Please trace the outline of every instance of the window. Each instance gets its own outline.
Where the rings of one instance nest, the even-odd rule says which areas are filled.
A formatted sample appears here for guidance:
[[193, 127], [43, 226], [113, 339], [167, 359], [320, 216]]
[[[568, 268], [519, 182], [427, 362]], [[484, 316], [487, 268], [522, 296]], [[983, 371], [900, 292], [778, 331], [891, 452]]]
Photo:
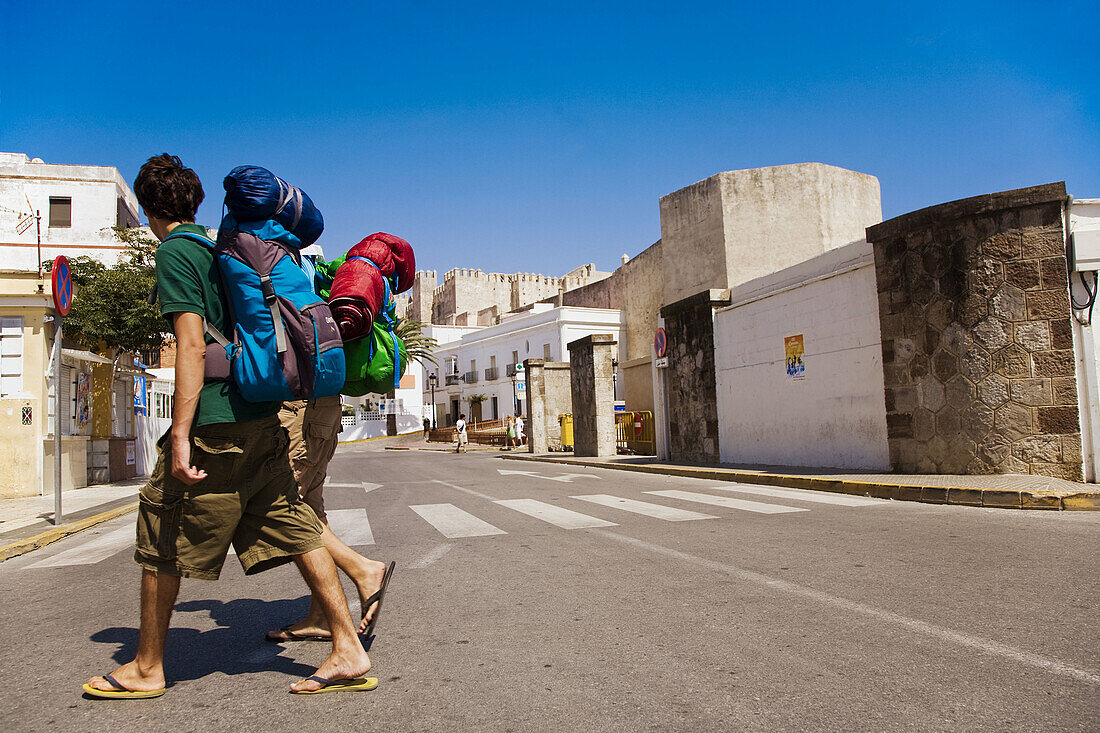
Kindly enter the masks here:
[[518, 351], [513, 351], [512, 354], [512, 366], [516, 365], [519, 361], [518, 356]]
[[551, 344], [544, 344], [543, 357], [545, 361], [551, 361]]
[[22, 377], [23, 335], [23, 317], [1, 317], [0, 322], [0, 396], [8, 396], [23, 392]]
[[490, 368], [495, 370], [497, 365], [496, 364], [496, 356], [491, 354], [490, 359]]
[[116, 226], [126, 228], [136, 227], [140, 225], [136, 215], [131, 211], [124, 198], [120, 196], [117, 199]]
[[49, 226], [52, 228], [67, 228], [71, 227], [71, 197], [50, 197], [49, 202], [50, 207], [49, 212]]

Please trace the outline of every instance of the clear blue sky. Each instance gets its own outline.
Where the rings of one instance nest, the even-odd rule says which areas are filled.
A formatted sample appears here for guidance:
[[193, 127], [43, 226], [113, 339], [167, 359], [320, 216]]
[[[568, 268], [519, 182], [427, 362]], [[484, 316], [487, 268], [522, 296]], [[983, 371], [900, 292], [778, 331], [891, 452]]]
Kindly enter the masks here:
[[884, 217], [971, 195], [1061, 180], [1076, 197], [1100, 197], [1100, 4], [1094, 2], [870, 3], [661, 3], [207, 2], [0, 2], [0, 149], [58, 162], [115, 165], [130, 182], [149, 154], [175, 152], [200, 174], [208, 195], [199, 222], [217, 225], [224, 173], [238, 164], [261, 164], [308, 190], [324, 213], [328, 227], [321, 242], [330, 257], [378, 229], [406, 237], [416, 248], [419, 267], [443, 271], [455, 266], [559, 274], [588, 261], [610, 270], [623, 252], [634, 255], [660, 237], [657, 197], [724, 170], [817, 160], [872, 174], [881, 182]]

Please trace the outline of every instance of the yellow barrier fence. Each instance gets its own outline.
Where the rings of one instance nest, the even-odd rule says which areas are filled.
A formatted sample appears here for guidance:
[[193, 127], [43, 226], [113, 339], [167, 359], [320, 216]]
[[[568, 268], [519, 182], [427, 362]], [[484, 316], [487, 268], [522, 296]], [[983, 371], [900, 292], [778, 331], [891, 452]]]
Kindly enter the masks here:
[[617, 452], [622, 453], [648, 455], [656, 455], [654, 419], [651, 411], [616, 412], [616, 434]]
[[[615, 412], [616, 426], [616, 444], [618, 453], [649, 455], [656, 455], [654, 420], [652, 411]], [[563, 449], [572, 450], [574, 446], [574, 428], [572, 413], [566, 413], [558, 416], [560, 428], [560, 437]]]

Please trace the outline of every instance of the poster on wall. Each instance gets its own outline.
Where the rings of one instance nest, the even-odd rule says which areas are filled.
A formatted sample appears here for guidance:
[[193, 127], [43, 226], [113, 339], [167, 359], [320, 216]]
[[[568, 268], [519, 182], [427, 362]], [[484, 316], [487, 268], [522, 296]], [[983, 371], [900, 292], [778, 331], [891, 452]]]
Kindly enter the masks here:
[[804, 343], [803, 334], [793, 335], [784, 338], [786, 372], [789, 379], [796, 380], [801, 380], [805, 378]]
[[136, 441], [131, 440], [126, 442], [126, 465], [131, 466], [136, 465]]
[[148, 406], [148, 401], [145, 376], [134, 376], [134, 404], [135, 414], [143, 416], [147, 414]]
[[87, 426], [90, 421], [91, 397], [91, 373], [80, 372], [77, 377], [76, 403], [77, 409], [77, 415], [79, 428], [83, 431]]

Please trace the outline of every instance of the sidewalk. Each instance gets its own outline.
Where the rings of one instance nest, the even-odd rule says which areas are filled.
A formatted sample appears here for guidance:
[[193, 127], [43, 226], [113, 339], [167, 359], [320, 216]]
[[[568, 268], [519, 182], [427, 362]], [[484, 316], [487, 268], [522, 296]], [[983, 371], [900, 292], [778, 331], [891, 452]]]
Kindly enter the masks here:
[[898, 474], [847, 472], [840, 469], [725, 464], [709, 466], [691, 466], [662, 462], [653, 457], [619, 456], [600, 458], [576, 458], [570, 453], [538, 454], [510, 452], [502, 455], [505, 459], [644, 472], [721, 481], [743, 482], [781, 487], [817, 490], [907, 501], [999, 508], [1100, 511], [1100, 487], [1094, 484], [1079, 483], [1051, 477], [1012, 474], [971, 476], [965, 475]]
[[12, 499], [0, 499], [0, 561], [46, 545], [87, 528], [122, 515], [136, 508], [138, 492], [147, 479], [143, 477], [112, 484], [100, 484], [62, 492], [62, 525], [53, 525], [54, 494]]

